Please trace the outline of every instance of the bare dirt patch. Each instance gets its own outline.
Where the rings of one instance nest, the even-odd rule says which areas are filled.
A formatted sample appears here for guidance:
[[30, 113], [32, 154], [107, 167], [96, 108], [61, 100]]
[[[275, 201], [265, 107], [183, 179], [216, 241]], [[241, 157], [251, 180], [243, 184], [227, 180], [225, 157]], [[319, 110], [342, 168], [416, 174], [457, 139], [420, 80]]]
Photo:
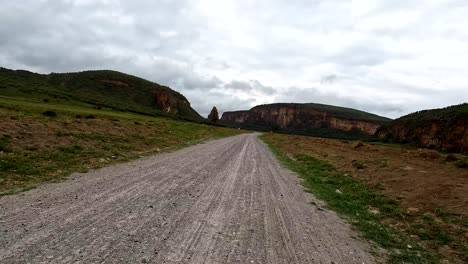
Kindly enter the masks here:
[[[357, 143], [328, 139], [302, 137], [298, 136], [288, 136], [290, 140], [295, 143], [288, 148], [292, 151], [298, 151], [297, 147], [301, 148], [304, 153], [311, 154], [316, 157], [330, 162], [338, 168], [344, 171], [350, 171], [354, 177], [376, 187], [382, 192], [401, 201], [402, 205], [413, 210], [431, 211], [437, 208], [443, 208], [454, 214], [468, 215], [468, 170], [458, 168], [451, 162], [446, 161], [448, 154], [439, 153], [433, 150], [419, 149], [406, 149], [359, 142]], [[362, 168], [356, 168], [355, 163], [363, 164]]]

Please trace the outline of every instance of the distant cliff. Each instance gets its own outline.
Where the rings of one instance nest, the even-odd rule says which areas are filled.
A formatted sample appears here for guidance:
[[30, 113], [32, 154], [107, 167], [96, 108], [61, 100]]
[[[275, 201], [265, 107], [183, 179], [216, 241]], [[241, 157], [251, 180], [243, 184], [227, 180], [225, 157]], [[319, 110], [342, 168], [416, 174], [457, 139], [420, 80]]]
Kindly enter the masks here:
[[432, 148], [454, 152], [468, 152], [468, 104], [462, 104], [441, 109], [427, 110], [414, 113], [395, 120], [387, 125], [380, 128], [376, 133], [379, 138], [383, 140], [401, 143], [414, 143], [421, 147]]
[[249, 128], [265, 130], [271, 130], [314, 135], [318, 133], [323, 134], [340, 131], [347, 132], [359, 132], [368, 135], [372, 135], [384, 124], [388, 123], [390, 119], [354, 109], [318, 104], [309, 104], [279, 103], [278, 104], [260, 105], [246, 111], [224, 112], [220, 120], [226, 124], [237, 125], [245, 128]]

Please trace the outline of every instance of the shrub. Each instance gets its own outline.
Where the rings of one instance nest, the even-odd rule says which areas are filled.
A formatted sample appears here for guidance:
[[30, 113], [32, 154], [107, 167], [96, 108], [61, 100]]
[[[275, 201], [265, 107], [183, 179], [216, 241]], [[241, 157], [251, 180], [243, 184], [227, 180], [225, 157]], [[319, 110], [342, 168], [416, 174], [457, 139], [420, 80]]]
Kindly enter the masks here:
[[60, 150], [65, 153], [75, 154], [79, 154], [83, 149], [81, 146], [77, 145], [74, 145], [70, 146], [65, 146], [59, 147]]
[[4, 135], [0, 138], [0, 151], [4, 151], [6, 152], [10, 151], [10, 149], [8, 145], [8, 144], [12, 139], [13, 138], [9, 135], [6, 134]]
[[445, 160], [445, 161], [450, 162], [458, 161], [459, 159], [453, 154], [448, 154]]
[[42, 115], [50, 117], [55, 117], [57, 116], [56, 112], [50, 110], [46, 110], [46, 111], [42, 113]]
[[468, 162], [465, 160], [459, 160], [454, 163], [456, 167], [461, 168], [468, 168]]
[[361, 170], [359, 169], [364, 169], [366, 167], [364, 163], [365, 162], [354, 160], [353, 159], [352, 164], [355, 168]]
[[91, 115], [86, 115], [85, 118], [88, 119], [95, 119], [96, 117], [94, 115], [90, 114]]
[[441, 156], [440, 155], [437, 151], [433, 150], [428, 150], [423, 149], [419, 150], [419, 156], [425, 159], [437, 159]]

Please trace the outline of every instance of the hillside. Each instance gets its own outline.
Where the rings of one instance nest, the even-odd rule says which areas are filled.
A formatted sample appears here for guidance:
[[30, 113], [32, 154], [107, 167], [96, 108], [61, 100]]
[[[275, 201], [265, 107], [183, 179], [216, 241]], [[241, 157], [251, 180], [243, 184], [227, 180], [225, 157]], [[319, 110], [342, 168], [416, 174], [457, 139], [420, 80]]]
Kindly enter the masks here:
[[12, 97], [39, 98], [45, 102], [76, 103], [85, 103], [93, 105], [99, 108], [105, 107], [122, 111], [129, 111], [142, 114], [158, 116], [168, 116], [198, 122], [204, 120], [196, 111], [192, 109], [187, 99], [179, 93], [167, 87], [137, 77], [114, 71], [89, 71], [73, 73], [53, 73], [46, 75], [19, 70], [11, 70], [0, 67], [0, 95]]
[[369, 140], [373, 139], [373, 135], [378, 128], [390, 121], [390, 119], [355, 109], [319, 104], [308, 103], [306, 104], [284, 103], [275, 103], [277, 104], [259, 105], [247, 111], [224, 112], [220, 122], [227, 125], [259, 130], [270, 131], [326, 137], [348, 139], [360, 139]]
[[468, 103], [439, 109], [427, 110], [417, 112], [404, 116], [393, 121], [387, 125], [379, 129], [376, 134], [383, 140], [401, 143], [414, 143], [421, 147], [434, 148], [447, 151], [460, 152], [466, 152], [468, 149]]

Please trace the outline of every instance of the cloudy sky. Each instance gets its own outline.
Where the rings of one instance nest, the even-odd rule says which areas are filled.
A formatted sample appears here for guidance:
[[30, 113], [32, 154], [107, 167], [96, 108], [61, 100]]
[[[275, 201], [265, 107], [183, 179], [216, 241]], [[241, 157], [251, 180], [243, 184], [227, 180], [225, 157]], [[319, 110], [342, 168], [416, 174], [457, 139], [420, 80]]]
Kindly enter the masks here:
[[278, 102], [315, 102], [352, 107], [390, 117], [396, 117], [422, 109], [441, 107], [468, 101], [468, 0], [426, 0], [422, 1], [392, 0], [180, 0], [26, 0], [16, 1], [0, 0], [0, 66], [16, 69], [25, 69], [41, 73], [77, 71], [95, 69], [113, 69], [142, 77], [171, 87], [185, 95], [199, 113], [206, 115], [214, 104], [221, 111], [247, 109], [258, 104]]

